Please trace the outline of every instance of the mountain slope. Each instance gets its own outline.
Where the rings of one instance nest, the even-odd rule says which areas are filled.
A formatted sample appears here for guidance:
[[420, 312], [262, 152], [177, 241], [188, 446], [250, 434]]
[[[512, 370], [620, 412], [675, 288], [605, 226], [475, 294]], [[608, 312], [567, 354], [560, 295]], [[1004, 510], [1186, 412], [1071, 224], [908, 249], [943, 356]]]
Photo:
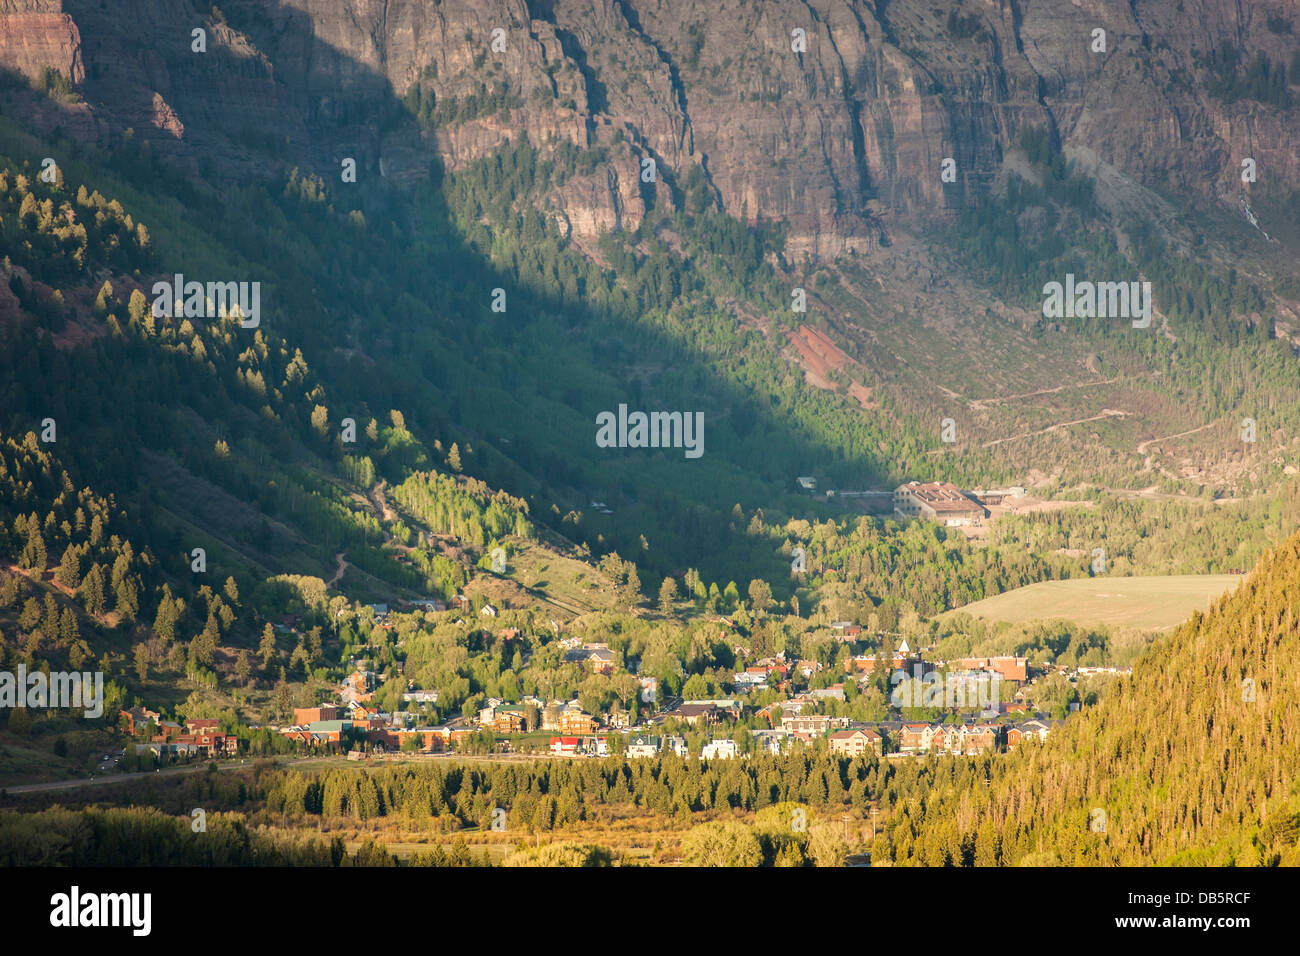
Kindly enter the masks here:
[[1011, 757], [933, 769], [929, 792], [898, 807], [876, 850], [899, 863], [1149, 865], [1295, 865], [1300, 863], [1300, 682], [1292, 664], [1300, 650], [1300, 619], [1292, 599], [1300, 585], [1300, 535], [1294, 535], [1268, 554], [1239, 588], [1153, 646], [1120, 688], [1096, 707], [1073, 716], [1040, 745], [1024, 744]]

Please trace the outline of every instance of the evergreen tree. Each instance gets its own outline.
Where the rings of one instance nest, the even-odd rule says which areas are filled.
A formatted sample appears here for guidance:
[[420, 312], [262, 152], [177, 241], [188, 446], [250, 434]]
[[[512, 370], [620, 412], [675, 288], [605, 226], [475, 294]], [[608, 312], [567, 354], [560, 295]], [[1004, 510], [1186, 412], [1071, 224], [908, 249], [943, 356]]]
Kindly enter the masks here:
[[74, 644], [79, 638], [79, 628], [76, 616], [70, 608], [65, 607], [61, 610], [58, 633], [61, 641], [69, 645]]
[[74, 544], [69, 544], [65, 549], [58, 569], [55, 576], [56, 582], [72, 591], [79, 587], [81, 579], [79, 551]]
[[104, 579], [102, 569], [98, 563], [93, 563], [89, 571], [83, 580], [81, 591], [85, 608], [90, 615], [101, 616], [105, 613]]
[[169, 585], [164, 584], [162, 597], [159, 601], [158, 607], [153, 626], [154, 632], [163, 640], [164, 644], [169, 644], [175, 639], [175, 626], [178, 620], [176, 601], [172, 598]]
[[138, 591], [134, 576], [126, 574], [120, 578], [115, 591], [115, 609], [128, 621], [134, 621], [139, 608], [138, 601]]
[[666, 615], [671, 613], [675, 604], [677, 597], [677, 585], [675, 580], [670, 576], [664, 578], [659, 591], [659, 606], [662, 613]]
[[32, 571], [38, 578], [43, 575], [47, 567], [47, 555], [45, 542], [38, 525], [34, 521], [30, 524], [27, 541], [19, 560], [20, 567]]
[[41, 604], [33, 598], [27, 598], [19, 617], [19, 626], [22, 631], [29, 631], [38, 626], [43, 613]]
[[259, 645], [258, 652], [262, 662], [263, 670], [269, 669], [270, 663], [277, 655], [276, 643], [273, 626], [268, 622], [264, 627]]

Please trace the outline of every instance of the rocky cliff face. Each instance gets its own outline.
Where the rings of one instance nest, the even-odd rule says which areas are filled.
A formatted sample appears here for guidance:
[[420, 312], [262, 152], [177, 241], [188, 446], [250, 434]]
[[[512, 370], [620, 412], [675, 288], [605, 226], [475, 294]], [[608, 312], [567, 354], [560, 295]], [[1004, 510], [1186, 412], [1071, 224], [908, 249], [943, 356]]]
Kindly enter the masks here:
[[[943, 217], [997, 183], [1022, 126], [1050, 127], [1069, 154], [1109, 171], [1118, 183], [1199, 203], [1236, 205], [1242, 158], [1255, 159], [1260, 182], [1300, 189], [1300, 129], [1295, 110], [1246, 96], [1212, 96], [1209, 87], [1220, 46], [1266, 55], [1275, 74], [1297, 59], [1300, 13], [1286, 0], [792, 0], [226, 0], [223, 17], [181, 0], [0, 0], [0, 64], [34, 77], [48, 65], [75, 82], [95, 116], [81, 130], [105, 141], [129, 126], [186, 162], [207, 155], [247, 171], [270, 155], [324, 168], [346, 157], [397, 182], [425, 177], [432, 162], [456, 169], [515, 138], [607, 148], [607, 160], [596, 174], [569, 181], [550, 198], [577, 238], [640, 222], [646, 203], [683, 203], [687, 184], [735, 216], [788, 222], [789, 253], [827, 256], [871, 246], [893, 223]], [[398, 103], [414, 91], [432, 105], [432, 123], [420, 130]], [[639, 174], [646, 159], [654, 159], [661, 183], [643, 194]], [[195, 28], [206, 30], [207, 53], [191, 51]], [[955, 183], [940, 178], [944, 159], [955, 160]]]
[[75, 83], [80, 83], [86, 78], [82, 59], [80, 32], [72, 17], [63, 11], [58, 0], [3, 0], [0, 4], [0, 47], [4, 65], [36, 79], [46, 67], [52, 68]]

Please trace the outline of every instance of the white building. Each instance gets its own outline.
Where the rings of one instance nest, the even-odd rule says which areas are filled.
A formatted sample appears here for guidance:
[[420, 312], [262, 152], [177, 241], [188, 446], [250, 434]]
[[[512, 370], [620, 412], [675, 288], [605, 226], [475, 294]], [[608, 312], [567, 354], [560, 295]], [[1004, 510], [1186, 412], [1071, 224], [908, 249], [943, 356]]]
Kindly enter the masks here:
[[735, 758], [738, 754], [736, 744], [733, 739], [714, 739], [702, 747], [701, 758], [706, 760], [717, 759], [728, 759]]
[[630, 737], [626, 754], [628, 758], [652, 758], [658, 755], [662, 742], [660, 737], [654, 736], [637, 736]]
[[438, 691], [434, 690], [417, 690], [402, 694], [402, 702], [420, 704], [436, 704], [438, 700]]

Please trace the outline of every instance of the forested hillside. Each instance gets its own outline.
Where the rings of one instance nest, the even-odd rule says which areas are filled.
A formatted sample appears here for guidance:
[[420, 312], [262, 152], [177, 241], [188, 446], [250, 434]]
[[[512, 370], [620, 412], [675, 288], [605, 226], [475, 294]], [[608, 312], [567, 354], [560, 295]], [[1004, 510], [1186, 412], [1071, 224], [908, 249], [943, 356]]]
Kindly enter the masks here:
[[1155, 644], [1114, 697], [1066, 722], [1049, 740], [989, 766], [956, 762], [935, 765], [923, 789], [902, 799], [876, 848], [882, 856], [906, 864], [1293, 865], [1300, 863], [1300, 727], [1297, 723], [1300, 688], [1292, 665], [1300, 648], [1300, 619], [1293, 600], [1300, 585], [1300, 535], [1294, 535], [1265, 557], [1242, 587]]

